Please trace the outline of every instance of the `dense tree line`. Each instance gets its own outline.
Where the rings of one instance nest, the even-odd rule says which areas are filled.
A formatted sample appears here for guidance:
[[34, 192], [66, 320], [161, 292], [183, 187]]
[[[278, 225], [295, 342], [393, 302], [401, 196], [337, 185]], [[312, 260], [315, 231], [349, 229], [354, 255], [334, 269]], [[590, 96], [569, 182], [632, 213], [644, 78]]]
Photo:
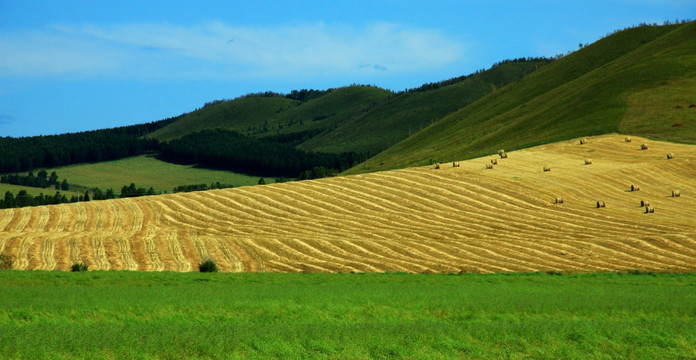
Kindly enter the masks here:
[[300, 90], [293, 90], [289, 93], [285, 95], [286, 98], [298, 101], [303, 102], [318, 98], [331, 92], [333, 89], [320, 90], [308, 89], [304, 89]]
[[10, 208], [32, 206], [48, 205], [66, 203], [71, 201], [76, 202], [77, 198], [68, 199], [65, 195], [57, 191], [54, 196], [49, 196], [41, 194], [37, 196], [32, 196], [25, 191], [27, 190], [20, 190], [15, 198], [13, 192], [7, 191], [2, 199], [0, 199], [0, 208]]
[[268, 139], [260, 139], [248, 137], [233, 131], [216, 129], [200, 131], [169, 142], [163, 145], [159, 156], [161, 160], [182, 164], [197, 164], [203, 167], [226, 170], [261, 176], [298, 177], [301, 172], [318, 167], [323, 167], [338, 172], [342, 171], [360, 162], [365, 160], [364, 155], [353, 153], [332, 154], [324, 153], [307, 152], [296, 149], [290, 145]]
[[149, 195], [156, 195], [157, 193], [151, 186], [149, 189], [141, 188], [137, 188], [135, 184], [132, 183], [128, 186], [123, 186], [121, 190], [121, 198], [134, 197]]
[[184, 185], [178, 186], [173, 189], [173, 193], [185, 192], [202, 191], [214, 189], [220, 189], [233, 188], [234, 186], [230, 184], [221, 184], [220, 182], [216, 182], [209, 185], [204, 183], [200, 184]]
[[[111, 189], [107, 189], [105, 192], [98, 188], [93, 188], [86, 190], [78, 191], [78, 195], [74, 195], [69, 198], [65, 195], [57, 192], [53, 196], [41, 194], [32, 197], [26, 190], [20, 190], [16, 196], [10, 191], [6, 191], [4, 198], [0, 198], [0, 209], [5, 208], [14, 208], [30, 206], [35, 206], [52, 205], [66, 203], [74, 203], [80, 201], [102, 200], [131, 197], [159, 194], [151, 187], [147, 189], [140, 187], [139, 189], [133, 182], [130, 185], [122, 187], [120, 196], [116, 196], [115, 192]], [[219, 182], [210, 186], [223, 186]]]
[[[335, 89], [331, 88], [324, 90], [307, 89], [297, 90], [292, 90], [289, 94], [284, 94], [270, 91], [245, 94], [237, 98], [252, 98], [256, 97], [271, 98], [282, 98], [282, 97], [300, 102], [304, 102], [321, 97], [333, 91]], [[204, 103], [204, 107], [206, 107], [234, 100], [228, 99], [219, 99]]]
[[46, 188], [53, 186], [57, 189], [68, 190], [69, 186], [65, 178], [61, 183], [56, 172], [52, 172], [49, 177], [45, 170], [40, 170], [35, 177], [32, 171], [31, 171], [25, 176], [17, 174], [7, 174], [0, 176], [0, 182], [9, 184], [32, 187]]
[[322, 132], [326, 130], [322, 129], [312, 129], [314, 130], [309, 130], [297, 132], [263, 137], [265, 140], [273, 142], [285, 144], [293, 147], [298, 145], [308, 140]]
[[58, 135], [15, 138], [8, 137], [0, 138], [0, 172], [7, 173], [26, 171], [42, 167], [53, 167], [81, 163], [114, 160], [158, 150], [160, 145], [158, 141], [153, 139], [144, 139], [141, 137], [164, 126], [176, 120], [172, 118], [151, 123], [107, 129]]

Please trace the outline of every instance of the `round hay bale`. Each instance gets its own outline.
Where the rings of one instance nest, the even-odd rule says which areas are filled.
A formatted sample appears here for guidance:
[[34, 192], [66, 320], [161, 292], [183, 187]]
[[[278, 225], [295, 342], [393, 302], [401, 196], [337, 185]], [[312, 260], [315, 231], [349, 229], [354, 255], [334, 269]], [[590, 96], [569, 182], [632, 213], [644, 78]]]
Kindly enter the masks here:
[[654, 213], [655, 211], [654, 207], [652, 206], [646, 206], [645, 209], [645, 213]]
[[500, 155], [506, 152], [504, 151], [506, 150], [501, 149], [499, 150], [498, 151], [499, 156]]
[[672, 190], [672, 197], [680, 197], [680, 191], [678, 190]]
[[435, 169], [440, 169], [440, 164], [438, 163], [435, 164]]
[[650, 206], [650, 202], [649, 201], [641, 200], [640, 205], [642, 207], [646, 206]]
[[493, 165], [488, 163], [486, 165], [486, 169], [493, 169]]
[[549, 166], [545, 165], [543, 167], [543, 171], [546, 172], [550, 171], [551, 170]]
[[631, 185], [630, 189], [632, 192], [636, 191], [640, 191], [640, 187], [636, 185]]
[[603, 201], [597, 201], [596, 203], [596, 207], [599, 208], [605, 208], [606, 206], [605, 202]]
[[497, 159], [493, 158], [495, 159], [491, 159], [490, 161], [492, 163], [490, 164], [497, 165], [498, 162]]
[[454, 162], [452, 163], [453, 167], [460, 167], [460, 164], [458, 162]]
[[584, 161], [585, 165], [589, 165], [592, 164], [592, 160], [590, 159], [585, 159]]
[[674, 154], [672, 153], [668, 153], [667, 156], [668, 161], [669, 159], [673, 159], [674, 158]]
[[580, 140], [580, 144], [583, 145], [587, 143], [587, 139], [585, 138], [581, 139]]
[[555, 204], [563, 204], [564, 202], [563, 197], [558, 196], [556, 197], [555, 198]]
[[500, 156], [502, 159], [506, 159], [508, 157], [507, 153], [503, 152], [504, 153], [500, 154]]
[[631, 142], [632, 141], [631, 137], [626, 137], [625, 140], [625, 142]]
[[641, 150], [646, 150], [648, 149], [648, 145], [644, 143], [645, 144], [641, 144]]

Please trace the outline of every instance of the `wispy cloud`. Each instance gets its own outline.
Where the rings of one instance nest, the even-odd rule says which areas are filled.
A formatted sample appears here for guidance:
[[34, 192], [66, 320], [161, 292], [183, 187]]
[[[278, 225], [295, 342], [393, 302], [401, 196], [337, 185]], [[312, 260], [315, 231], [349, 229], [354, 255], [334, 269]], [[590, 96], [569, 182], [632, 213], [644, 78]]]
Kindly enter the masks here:
[[83, 76], [113, 76], [135, 78], [167, 77], [172, 78], [219, 78], [224, 79], [270, 77], [290, 78], [347, 75], [364, 75], [372, 73], [401, 73], [435, 68], [461, 60], [468, 45], [436, 29], [424, 29], [389, 23], [377, 23], [361, 28], [321, 23], [267, 28], [231, 26], [221, 22], [211, 22], [194, 26], [177, 26], [161, 23], [124, 24], [107, 26], [89, 25], [56, 26], [38, 31], [0, 34], [0, 76], [54, 76], [58, 75]]

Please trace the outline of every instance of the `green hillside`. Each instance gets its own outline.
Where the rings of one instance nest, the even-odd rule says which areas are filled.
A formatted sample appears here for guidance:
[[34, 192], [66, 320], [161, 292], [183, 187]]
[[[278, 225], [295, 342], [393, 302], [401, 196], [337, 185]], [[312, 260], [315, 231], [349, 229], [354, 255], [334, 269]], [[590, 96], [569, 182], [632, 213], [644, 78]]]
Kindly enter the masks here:
[[514, 61], [501, 64], [483, 72], [469, 76], [458, 82], [442, 86], [434, 86], [422, 91], [411, 91], [400, 94], [363, 114], [343, 123], [334, 130], [320, 134], [300, 145], [300, 149], [324, 152], [337, 152], [348, 151], [377, 153], [421, 130], [439, 119], [508, 84], [519, 79], [543, 65], [544, 61]]
[[296, 147], [301, 150], [334, 153], [352, 152], [377, 154], [443, 117], [512, 82], [516, 81], [544, 65], [548, 60], [540, 59], [533, 61], [507, 61], [497, 65], [486, 71], [437, 83], [425, 84], [420, 88], [396, 94], [390, 91], [371, 86], [351, 86], [329, 90], [324, 94], [306, 101], [298, 101], [272, 93], [244, 97], [227, 101], [215, 101], [195, 111], [183, 115], [167, 126], [147, 136], [162, 141], [169, 141], [205, 129], [220, 129], [233, 130], [248, 136], [264, 137], [304, 132], [310, 132], [311, 138]]
[[169, 141], [200, 130], [217, 128], [231, 130], [251, 136], [260, 137], [314, 130], [328, 130], [346, 119], [361, 113], [391, 95], [391, 91], [369, 86], [350, 86], [332, 90], [320, 97], [306, 101], [298, 101], [280, 96], [249, 96], [227, 101], [218, 101], [207, 105], [200, 109], [183, 115], [171, 124], [147, 136], [162, 141]]
[[296, 105], [294, 101], [283, 97], [255, 97], [244, 97], [229, 101], [220, 101], [209, 104], [198, 110], [182, 115], [171, 124], [146, 136], [162, 141], [169, 141], [200, 130], [218, 128], [245, 132], [249, 126], [262, 127], [265, 119], [270, 119], [278, 113]]
[[[469, 158], [495, 153], [500, 148], [510, 150], [582, 136], [616, 132], [623, 132], [674, 141], [693, 142], [696, 129], [692, 126], [696, 108], [688, 108], [688, 94], [695, 94], [696, 52], [696, 21], [682, 25], [660, 26], [645, 26], [622, 31], [605, 38], [534, 72], [517, 82], [497, 91], [450, 115], [353, 169], [349, 173], [367, 172]], [[646, 107], [663, 109], [642, 113], [635, 104]], [[676, 118], [681, 121], [683, 126], [672, 127]], [[662, 114], [673, 110], [675, 115], [667, 118]], [[682, 109], [672, 109], [677, 104], [682, 104]], [[672, 90], [672, 86], [678, 86], [680, 90]]]

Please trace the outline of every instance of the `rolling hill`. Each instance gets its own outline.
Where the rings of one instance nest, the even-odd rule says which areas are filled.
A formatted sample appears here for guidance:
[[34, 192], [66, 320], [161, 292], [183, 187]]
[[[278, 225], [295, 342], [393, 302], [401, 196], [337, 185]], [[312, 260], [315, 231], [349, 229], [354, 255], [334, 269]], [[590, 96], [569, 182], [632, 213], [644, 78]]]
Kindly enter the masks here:
[[[652, 138], [681, 142], [693, 142], [696, 137], [695, 117], [696, 109], [687, 107], [696, 101], [696, 41], [696, 21], [685, 24], [666, 26], [642, 26], [615, 33], [544, 67], [454, 113], [351, 170], [347, 173], [359, 173], [427, 164], [432, 162], [475, 157], [493, 153], [499, 148], [516, 149], [583, 136], [618, 132], [638, 134]], [[672, 126], [678, 122], [683, 126]]]
[[[444, 163], [439, 170], [431, 166], [317, 180], [210, 191], [5, 210], [0, 211], [0, 252], [16, 257], [16, 269], [68, 269], [73, 262], [83, 261], [92, 269], [160, 270], [191, 271], [203, 258], [215, 258], [222, 271], [273, 272], [371, 272], [394, 271], [416, 272], [619, 271], [632, 270], [686, 272], [696, 271], [696, 167], [696, 146], [635, 138], [627, 143], [621, 135], [590, 137], [583, 146], [576, 139], [510, 152], [508, 158], [486, 170], [492, 155], [461, 162], [460, 168]], [[647, 215], [640, 201], [649, 201], [656, 211]], [[565, 198], [562, 204], [553, 203], [556, 196]], [[681, 197], [672, 197], [672, 190], [680, 190]], [[604, 201], [607, 207], [597, 208], [596, 201]], [[640, 191], [629, 191], [632, 184], [640, 187]], [[666, 159], [669, 152], [675, 153], [675, 159]], [[587, 157], [593, 160], [591, 165], [584, 165]], [[648, 150], [641, 150], [641, 143], [648, 144]], [[547, 165], [552, 171], [541, 171]]]
[[262, 137], [312, 131], [314, 136], [299, 145], [298, 150], [335, 153], [352, 152], [375, 154], [404, 139], [443, 117], [504, 86], [517, 80], [541, 67], [549, 61], [544, 59], [521, 59], [517, 61], [505, 61], [488, 70], [437, 83], [425, 84], [420, 88], [395, 94], [390, 91], [371, 86], [351, 86], [328, 90], [325, 94], [306, 101], [297, 101], [280, 96], [249, 96], [227, 101], [216, 101], [190, 113], [182, 115], [172, 123], [146, 136], [162, 141], [169, 141], [205, 129], [221, 129], [232, 130], [249, 136]]
[[227, 101], [217, 101], [198, 110], [183, 115], [171, 124], [147, 136], [162, 141], [168, 141], [205, 129], [220, 129], [231, 130], [248, 135], [259, 137], [327, 128], [353, 115], [361, 112], [391, 95], [391, 91], [369, 86], [351, 86], [333, 90], [322, 96], [305, 102], [297, 101], [281, 96], [249, 96]]

